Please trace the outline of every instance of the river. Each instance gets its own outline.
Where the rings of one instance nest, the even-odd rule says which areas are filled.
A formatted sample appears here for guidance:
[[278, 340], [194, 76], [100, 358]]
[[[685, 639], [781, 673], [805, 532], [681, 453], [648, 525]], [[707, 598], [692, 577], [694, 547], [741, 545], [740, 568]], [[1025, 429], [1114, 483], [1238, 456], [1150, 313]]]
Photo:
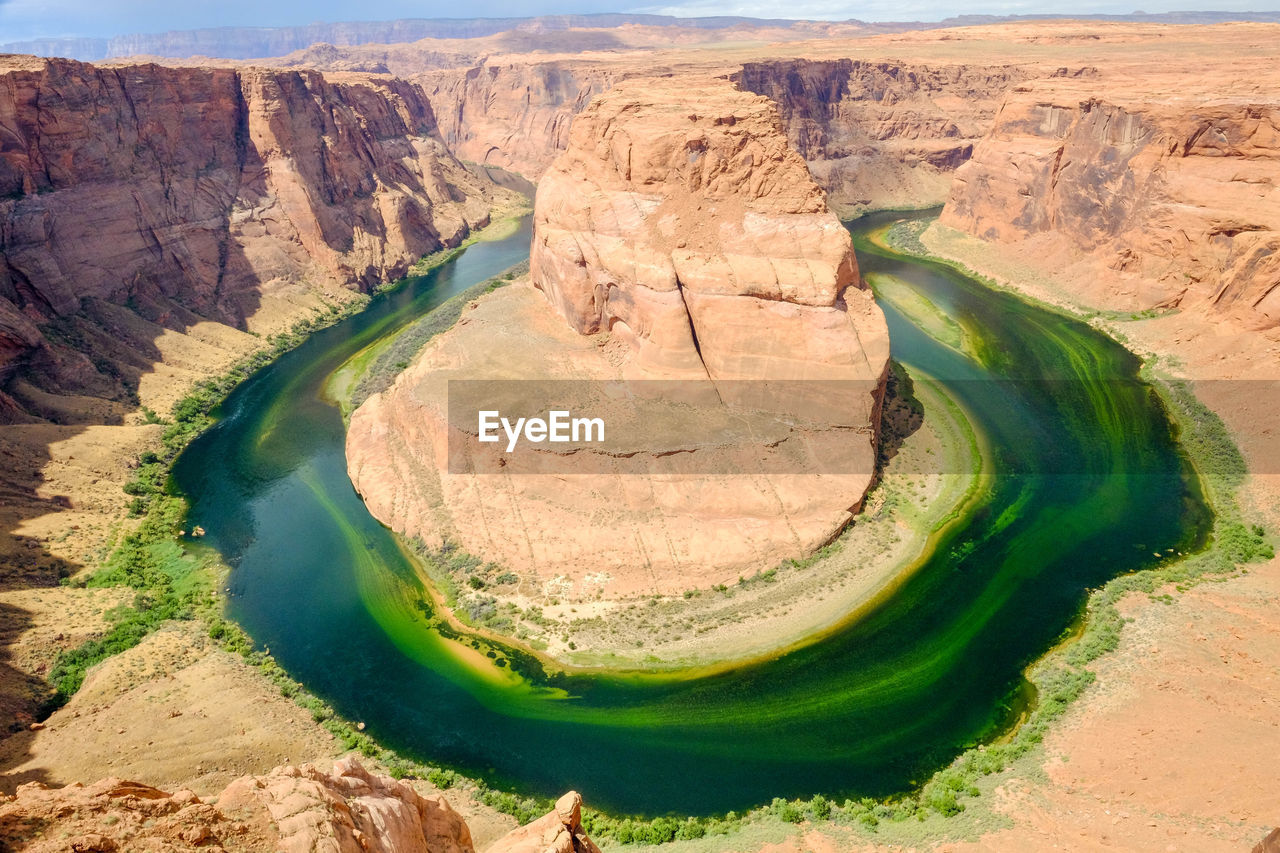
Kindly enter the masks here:
[[[191, 501], [190, 523], [208, 531], [200, 546], [215, 548], [230, 567], [228, 613], [296, 679], [386, 745], [419, 760], [451, 766], [501, 787], [552, 796], [576, 787], [598, 808], [633, 814], [711, 814], [811, 794], [881, 796], [909, 790], [964, 749], [1004, 731], [1029, 701], [1024, 668], [1065, 636], [1090, 591], [1116, 575], [1150, 566], [1167, 549], [1188, 550], [1202, 543], [1211, 518], [1157, 396], [1137, 379], [1137, 357], [1087, 325], [985, 286], [942, 266], [879, 250], [864, 238], [896, 217], [881, 215], [853, 223], [862, 269], [899, 296], [883, 300], [895, 355], [919, 382], [933, 376], [964, 409], [991, 451], [991, 484], [927, 560], [883, 601], [818, 642], [710, 675], [543, 671], [536, 661], [508, 648], [487, 658], [437, 633], [414, 561], [364, 507], [345, 474], [343, 419], [322, 393], [326, 378], [355, 352], [428, 312], [452, 295], [528, 257], [530, 224], [504, 240], [476, 243], [453, 261], [374, 300], [367, 310], [313, 336], [235, 389], [216, 413], [219, 422], [190, 446], [175, 465], [175, 482]], [[943, 329], [899, 309], [903, 293], [937, 310]]]

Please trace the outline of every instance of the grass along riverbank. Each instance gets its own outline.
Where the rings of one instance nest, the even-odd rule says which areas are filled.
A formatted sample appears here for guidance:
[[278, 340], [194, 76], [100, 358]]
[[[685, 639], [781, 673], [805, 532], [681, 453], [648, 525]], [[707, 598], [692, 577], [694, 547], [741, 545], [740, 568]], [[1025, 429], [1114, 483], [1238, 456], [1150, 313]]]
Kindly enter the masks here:
[[[913, 384], [902, 367], [894, 365], [881, 426], [885, 452], [878, 461], [877, 485], [867, 495], [863, 509], [835, 540], [814, 554], [802, 555], [710, 587], [687, 589], [676, 595], [639, 595], [607, 600], [598, 593], [573, 596], [557, 578], [526, 577], [450, 545], [432, 551], [419, 542], [405, 543], [416, 555], [441, 618], [455, 633], [517, 645], [555, 669], [662, 670], [710, 671], [820, 641], [888, 595], [931, 555], [933, 544], [970, 507], [980, 492], [981, 446], [962, 410], [939, 384], [927, 380]], [[327, 387], [329, 397], [345, 393], [347, 410], [390, 385], [432, 337], [450, 327], [467, 304], [513, 278], [513, 271], [475, 286], [394, 335], [369, 346], [334, 373]]]
[[[372, 296], [362, 294], [344, 304], [334, 304], [293, 325], [289, 331], [270, 336], [264, 346], [243, 358], [221, 375], [199, 382], [173, 406], [167, 419], [148, 411], [148, 420], [164, 426], [159, 446], [140, 455], [134, 475], [124, 486], [130, 519], [116, 544], [98, 569], [62, 583], [92, 588], [125, 587], [138, 590], [130, 607], [117, 608], [111, 615], [112, 627], [103, 635], [59, 655], [48, 672], [53, 691], [41, 710], [43, 719], [79, 689], [87, 669], [106, 658], [133, 647], [167, 620], [209, 618], [220, 608], [214, 591], [227, 569], [218, 562], [189, 552], [182, 542], [186, 501], [170, 491], [169, 476], [174, 459], [195, 437], [214, 423], [211, 413], [237, 385], [317, 332], [365, 309]], [[412, 275], [420, 275], [456, 257], [465, 247], [483, 239], [498, 239], [511, 234], [524, 210], [503, 210], [501, 219], [467, 238], [462, 244], [426, 256], [414, 265]], [[377, 289], [381, 293], [404, 285], [407, 277]]]
[[[995, 787], [1000, 768], [1021, 762], [1034, 753], [1047, 727], [1092, 680], [1085, 665], [1115, 646], [1121, 621], [1113, 603], [1131, 590], [1156, 590], [1171, 579], [1189, 580], [1209, 571], [1229, 572], [1241, 562], [1264, 555], [1262, 538], [1242, 523], [1217, 538], [1212, 549], [1192, 558], [1113, 581], [1091, 599], [1088, 616], [1077, 638], [1053, 651], [1030, 672], [1040, 691], [1040, 701], [1025, 723], [1005, 742], [969, 751], [928, 783], [918, 795], [886, 802], [844, 800], [837, 803], [823, 796], [801, 801], [778, 801], [744, 815], [732, 814], [710, 819], [685, 820], [669, 817], [643, 821], [587, 813], [587, 829], [599, 838], [624, 843], [684, 840], [692, 849], [737, 845], [742, 837], [777, 833], [788, 824], [810, 821], [887, 841], [912, 838], [925, 831], [931, 838], [972, 833], [992, 818], [980, 809], [969, 809], [962, 818], [939, 823], [945, 817], [961, 813], [974, 795]], [[252, 650], [233, 626], [214, 621], [209, 632], [273, 678], [278, 677], [281, 692], [293, 696], [345, 744], [380, 759], [400, 775], [423, 775], [440, 785], [471, 784], [447, 770], [409, 762], [381, 749], [349, 722], [339, 720], [320, 702], [289, 682], [269, 656]], [[1221, 450], [1223, 440], [1233, 447], [1220, 422], [1191, 400], [1179, 398], [1174, 388], [1171, 406], [1184, 423], [1184, 441], [1199, 467], [1202, 455], [1212, 453], [1223, 460], [1222, 468], [1211, 464], [1199, 470], [1226, 494], [1238, 486], [1241, 469]], [[541, 811], [545, 803], [475, 785], [477, 799], [523, 818]], [[734, 832], [733, 841], [719, 836]], [[1198, 569], [1190, 564], [1202, 556]], [[1222, 495], [1214, 493], [1215, 506]]]
[[[373, 343], [356, 354], [331, 375], [325, 390], [326, 399], [338, 405], [345, 422], [356, 407], [373, 392], [369, 390], [373, 377], [392, 375], [408, 366], [407, 357], [400, 350], [389, 352], [408, 329], [399, 334], [388, 336]], [[457, 258], [466, 248], [479, 242], [503, 240], [513, 234], [520, 228], [520, 219], [530, 211], [526, 208], [503, 209], [490, 225], [471, 235], [457, 247], [426, 256], [411, 268], [408, 277], [379, 287], [377, 293], [387, 292], [401, 286], [408, 278], [425, 275]], [[466, 302], [493, 287], [493, 282], [482, 282], [432, 312], [429, 316], [449, 316], [448, 325], [453, 325]]]

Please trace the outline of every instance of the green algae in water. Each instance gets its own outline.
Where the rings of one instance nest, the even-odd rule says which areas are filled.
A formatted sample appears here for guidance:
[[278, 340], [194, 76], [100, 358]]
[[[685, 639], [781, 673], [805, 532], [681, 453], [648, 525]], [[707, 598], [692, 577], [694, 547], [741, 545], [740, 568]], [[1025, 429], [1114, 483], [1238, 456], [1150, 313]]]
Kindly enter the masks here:
[[[575, 787], [600, 808], [636, 814], [710, 814], [813, 793], [879, 797], [910, 789], [969, 746], [996, 735], [1022, 711], [1029, 695], [1021, 672], [1069, 628], [1091, 587], [1152, 563], [1151, 551], [1197, 548], [1208, 529], [1208, 513], [1160, 403], [1137, 378], [1138, 359], [1087, 325], [988, 289], [944, 266], [912, 261], [859, 240], [860, 262], [867, 274], [886, 276], [964, 331], [964, 347], [942, 344], [885, 302], [895, 357], [918, 375], [938, 378], [994, 453], [991, 487], [940, 541], [934, 555], [886, 598], [828, 637], [766, 659], [701, 673], [551, 672], [531, 655], [449, 631], [433, 613], [415, 565], [394, 537], [369, 515], [346, 477], [341, 414], [322, 398], [325, 379], [349, 357], [465, 289], [527, 257], [528, 220], [510, 239], [475, 245], [448, 264], [372, 302], [367, 311], [315, 336], [244, 384], [222, 405], [220, 422], [181, 456], [174, 477], [192, 501], [191, 520], [232, 567], [229, 613], [295, 677], [347, 718], [361, 720], [379, 741], [407, 755], [452, 766], [496, 784], [550, 796]], [[857, 222], [859, 236], [902, 216]]]

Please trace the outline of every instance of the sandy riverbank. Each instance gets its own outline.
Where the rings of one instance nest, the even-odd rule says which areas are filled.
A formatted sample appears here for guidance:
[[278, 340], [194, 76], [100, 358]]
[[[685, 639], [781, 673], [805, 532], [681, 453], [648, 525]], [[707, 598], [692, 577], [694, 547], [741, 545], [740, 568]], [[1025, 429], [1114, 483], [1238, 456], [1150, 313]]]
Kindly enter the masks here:
[[[1257, 758], [1280, 748], [1280, 704], [1274, 695], [1280, 663], [1280, 557], [1224, 581], [1203, 583], [1186, 591], [1159, 590], [1172, 598], [1132, 594], [1121, 603], [1127, 623], [1118, 649], [1091, 665], [1099, 679], [1046, 737], [1044, 753], [1002, 775], [990, 802], [1009, 827], [985, 832], [973, 843], [926, 846], [948, 850], [1020, 850], [1040, 848], [1209, 851], [1250, 849], [1280, 818], [1274, 807], [1272, 769]], [[1142, 318], [1136, 305], [1106, 293], [1106, 282], [1051, 274], [1037, 265], [1035, 246], [999, 247], [935, 225], [922, 236], [926, 248], [1028, 296], [1086, 316], [1140, 354], [1157, 360], [1161, 374], [1193, 379], [1199, 398], [1220, 415], [1236, 439], [1252, 471], [1238, 496], [1244, 511], [1273, 532], [1280, 526], [1280, 476], [1271, 473], [1280, 454], [1280, 431], [1272, 429], [1274, 410], [1245, 383], [1221, 379], [1280, 379], [1278, 332], [1249, 331], [1183, 312]]]

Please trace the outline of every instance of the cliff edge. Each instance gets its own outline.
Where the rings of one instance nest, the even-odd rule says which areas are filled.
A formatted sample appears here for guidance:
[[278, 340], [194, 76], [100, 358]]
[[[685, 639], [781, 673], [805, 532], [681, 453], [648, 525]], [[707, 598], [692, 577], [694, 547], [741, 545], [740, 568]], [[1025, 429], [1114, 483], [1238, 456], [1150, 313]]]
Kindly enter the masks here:
[[1013, 246], [1078, 283], [1082, 299], [1137, 313], [1182, 309], [1256, 330], [1280, 327], [1280, 107], [1273, 97], [1211, 77], [1182, 80], [1166, 93], [1140, 80], [1049, 78], [1016, 86], [1000, 109], [991, 132], [976, 148], [972, 159], [959, 169], [940, 222], [983, 239]]
[[[169, 68], [153, 65], [98, 67], [69, 60], [8, 57], [0, 61], [0, 381], [17, 376], [47, 391], [127, 401], [146, 369], [151, 341], [121, 341], [132, 322], [111, 308], [125, 306], [159, 334], [168, 329], [181, 332], [207, 319], [244, 330], [261, 314], [295, 319], [340, 299], [341, 288], [365, 289], [403, 274], [419, 256], [459, 242], [487, 219], [497, 188], [466, 170], [445, 148], [423, 90], [403, 81], [376, 76], [256, 69]], [[11, 382], [0, 397], [0, 416], [21, 419], [52, 417], [38, 392]]]
[[[472, 304], [455, 328], [430, 342], [390, 389], [367, 400], [353, 415], [347, 441], [349, 473], [374, 516], [433, 548], [460, 548], [515, 573], [510, 596], [528, 602], [668, 593], [729, 581], [821, 547], [850, 521], [871, 481], [889, 348], [884, 318], [860, 280], [849, 237], [785, 136], [771, 102], [714, 78], [665, 78], [623, 82], [597, 99], [575, 120], [569, 148], [542, 178], [536, 205], [530, 278], [489, 294]], [[478, 444], [477, 406], [501, 408], [497, 401], [571, 406], [575, 414], [598, 415], [609, 425], [606, 444], [531, 445], [513, 453], [502, 443]], [[490, 380], [481, 397], [468, 401], [457, 380]]]
[[[0, 797], [0, 845], [37, 853], [112, 853], [135, 850], [178, 851], [277, 851], [281, 853], [475, 853], [471, 832], [464, 820], [439, 793], [421, 794], [408, 782], [369, 772], [352, 757], [338, 761], [328, 773], [311, 765], [277, 767], [268, 774], [237, 778], [207, 804], [189, 789], [170, 793], [141, 783], [110, 778], [86, 786], [78, 783], [55, 789], [35, 781], [21, 786], [13, 797]], [[549, 814], [513, 831], [488, 847], [488, 853], [599, 852], [581, 828], [581, 796], [572, 791], [559, 799]]]

